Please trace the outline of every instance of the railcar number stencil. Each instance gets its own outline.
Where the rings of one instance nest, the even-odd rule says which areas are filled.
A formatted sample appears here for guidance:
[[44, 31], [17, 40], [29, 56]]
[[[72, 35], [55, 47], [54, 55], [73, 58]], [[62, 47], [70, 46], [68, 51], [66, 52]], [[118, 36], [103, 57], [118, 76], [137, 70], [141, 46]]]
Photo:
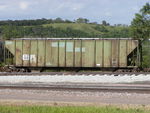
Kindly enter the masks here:
[[23, 60], [25, 61], [29, 61], [30, 60], [32, 62], [36, 62], [36, 56], [35, 55], [23, 54]]
[[29, 60], [29, 55], [28, 54], [24, 54], [23, 57], [24, 62], [25, 61]]

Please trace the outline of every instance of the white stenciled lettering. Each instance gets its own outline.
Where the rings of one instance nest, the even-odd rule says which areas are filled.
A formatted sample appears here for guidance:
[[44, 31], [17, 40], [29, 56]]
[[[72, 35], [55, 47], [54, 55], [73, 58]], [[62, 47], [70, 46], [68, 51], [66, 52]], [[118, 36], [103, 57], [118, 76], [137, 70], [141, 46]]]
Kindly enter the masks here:
[[23, 59], [24, 61], [29, 60], [29, 54], [23, 54]]
[[25, 61], [29, 61], [30, 60], [32, 62], [36, 62], [36, 55], [23, 54], [23, 60]]

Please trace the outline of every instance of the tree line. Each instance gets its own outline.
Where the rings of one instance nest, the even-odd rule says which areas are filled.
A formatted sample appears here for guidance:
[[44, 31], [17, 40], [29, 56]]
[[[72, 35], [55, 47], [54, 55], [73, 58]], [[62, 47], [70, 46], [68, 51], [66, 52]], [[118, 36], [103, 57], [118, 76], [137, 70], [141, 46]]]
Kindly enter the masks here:
[[[67, 20], [69, 19], [64, 20], [61, 18], [59, 17], [55, 19], [47, 19], [43, 18], [41, 19], [27, 20], [8, 20], [0, 21], [0, 26], [5, 25], [20, 26], [30, 26], [41, 25], [45, 24], [58, 23], [92, 23], [90, 24], [94, 23], [97, 24], [97, 22], [90, 22], [88, 19], [84, 18], [79, 18], [73, 21], [71, 20]], [[109, 25], [109, 23], [107, 23], [104, 19], [102, 22], [103, 25]]]

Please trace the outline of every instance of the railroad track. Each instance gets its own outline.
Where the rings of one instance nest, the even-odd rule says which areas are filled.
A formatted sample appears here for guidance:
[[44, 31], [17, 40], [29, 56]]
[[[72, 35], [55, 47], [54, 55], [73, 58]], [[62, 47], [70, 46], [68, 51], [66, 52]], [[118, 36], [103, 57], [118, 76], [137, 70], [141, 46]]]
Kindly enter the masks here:
[[16, 75], [23, 76], [38, 75], [42, 75], [40, 76], [45, 75], [94, 75], [92, 76], [97, 75], [112, 75], [116, 76], [121, 75], [142, 75], [140, 74], [145, 75], [149, 75], [150, 73], [150, 72], [34, 72], [30, 73], [24, 72], [0, 72], [0, 76], [11, 76], [9, 75], [14, 76], [18, 76]]
[[142, 93], [150, 93], [150, 85], [137, 85], [125, 84], [107, 85], [103, 84], [97, 85], [78, 84], [71, 84], [67, 85], [57, 84], [54, 85], [50, 84], [52, 85], [44, 84], [41, 85], [37, 84], [0, 84], [0, 89], [18, 89], [35, 90], [65, 90], [69, 91], [67, 90], [80, 91], [95, 91], [112, 92], [125, 92]]
[[[147, 84], [146, 81], [141, 84], [123, 84], [125, 85], [120, 84], [116, 85], [117, 84], [100, 84], [102, 83], [98, 84], [94, 83], [95, 84], [90, 84], [82, 83], [84, 84], [74, 83], [69, 84], [67, 83], [62, 84], [55, 82], [57, 83], [53, 83], [53, 80], [52, 83], [47, 82], [47, 84], [43, 82], [46, 82], [44, 81], [39, 83], [35, 81], [29, 81], [29, 83], [20, 82], [19, 84], [15, 83], [11, 83], [8, 79], [7, 83], [8, 82], [7, 84], [2, 82], [1, 84], [0, 82], [0, 89], [32, 89], [49, 90], [72, 90], [89, 91], [99, 91], [116, 92], [131, 92], [150, 93], [150, 88], [149, 81]], [[131, 72], [110, 72], [47, 72], [37, 73], [39, 72], [33, 73], [19, 73], [21, 72], [15, 73], [17, 72], [8, 73], [4, 72], [6, 73], [0, 73], [0, 76], [36, 76], [61, 76], [74, 75], [79, 76], [77, 75], [90, 76], [88, 75], [93, 76], [97, 75], [101, 76], [105, 75], [109, 76], [122, 76], [126, 75], [128, 76], [132, 75], [137, 76], [142, 74], [143, 75], [146, 77], [146, 75], [150, 75], [150, 73], [146, 72], [135, 73]], [[20, 80], [25, 79], [22, 81], [26, 81], [26, 79], [22, 78], [20, 78]], [[7, 80], [6, 78], [5, 82]], [[28, 81], [29, 77], [27, 80]], [[115, 78], [117, 77], [113, 77]]]

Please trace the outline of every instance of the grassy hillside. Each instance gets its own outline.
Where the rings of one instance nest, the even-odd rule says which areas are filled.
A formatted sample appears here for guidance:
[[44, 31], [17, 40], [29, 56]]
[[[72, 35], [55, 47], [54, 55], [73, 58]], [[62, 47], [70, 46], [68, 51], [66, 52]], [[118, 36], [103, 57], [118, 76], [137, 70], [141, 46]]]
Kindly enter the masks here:
[[97, 24], [93, 24], [77, 23], [54, 23], [52, 24], [44, 24], [43, 27], [50, 27], [50, 26], [55, 28], [59, 28], [65, 30], [68, 28], [70, 28], [74, 30], [78, 30], [84, 32], [88, 34], [93, 34], [97, 36], [101, 37], [103, 36], [107, 38], [108, 37], [114, 36], [115, 37], [122, 37], [127, 38], [125, 37], [130, 37], [129, 28], [130, 27], [120, 26], [105, 26]]
[[28, 26], [30, 25], [22, 26], [6, 25], [0, 26], [0, 28], [1, 34], [0, 32], [1, 37], [5, 38], [6, 39], [12, 38], [12, 37], [16, 38], [25, 37], [96, 37], [103, 38], [101, 37], [110, 38], [118, 38], [122, 37], [123, 38], [130, 37], [129, 27], [127, 26], [106, 26], [97, 24], [83, 23], [51, 23], [49, 24], [34, 25]]
[[80, 23], [55, 23], [53, 24], [45, 24], [42, 26], [46, 27], [51, 26], [55, 28], [59, 28], [65, 30], [68, 28], [71, 28], [75, 30], [79, 30], [83, 32], [90, 33], [88, 34], [92, 33], [97, 34], [101, 34], [103, 33], [93, 28], [97, 25], [92, 24], [88, 24], [82, 23], [78, 24]]

